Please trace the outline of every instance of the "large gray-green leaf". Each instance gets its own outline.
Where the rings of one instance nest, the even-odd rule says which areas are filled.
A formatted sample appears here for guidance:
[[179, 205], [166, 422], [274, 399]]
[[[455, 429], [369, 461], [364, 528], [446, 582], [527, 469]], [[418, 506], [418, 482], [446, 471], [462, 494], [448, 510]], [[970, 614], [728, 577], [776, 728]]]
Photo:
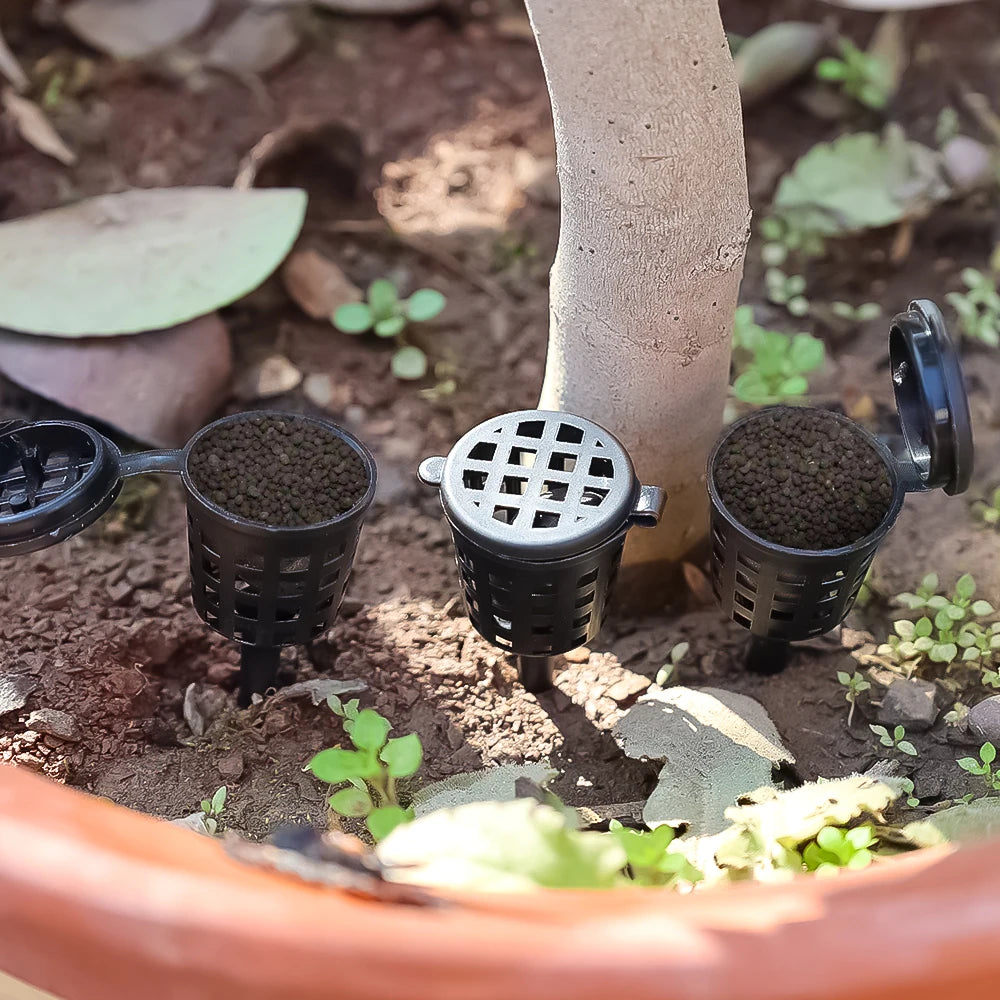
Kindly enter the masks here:
[[520, 764], [508, 764], [453, 776], [424, 786], [413, 795], [412, 807], [417, 817], [445, 808], [451, 808], [475, 802], [494, 801], [508, 801], [516, 798], [515, 784], [519, 778], [526, 778], [543, 786], [558, 774], [544, 762]]
[[780, 736], [763, 707], [748, 696], [720, 689], [677, 687], [651, 690], [616, 724], [613, 735], [628, 757], [665, 761], [656, 786], [643, 811], [643, 820], [650, 825], [684, 822], [697, 834], [715, 834], [726, 826], [726, 810], [742, 795], [770, 782], [774, 766], [784, 761], [793, 762], [795, 757], [783, 745]]
[[908, 140], [897, 126], [889, 126], [882, 137], [869, 133], [848, 134], [831, 143], [820, 143], [810, 149], [780, 181], [774, 198], [774, 211], [796, 229], [831, 236], [837, 236], [890, 225], [926, 214], [933, 205], [947, 198], [952, 193], [944, 178], [940, 154], [919, 143]]
[[982, 798], [966, 804], [958, 804], [933, 814], [922, 820], [909, 823], [901, 831], [905, 839], [916, 846], [924, 847], [951, 842], [958, 843], [986, 838], [1000, 833], [1000, 798]]
[[206, 23], [215, 6], [215, 0], [76, 0], [65, 9], [63, 17], [66, 24], [77, 36], [103, 52], [121, 59], [139, 58], [178, 42]]
[[788, 83], [812, 67], [823, 48], [827, 32], [822, 25], [803, 22], [787, 21], [770, 24], [745, 40], [734, 58], [734, 62], [743, 105], [748, 106]]
[[620, 874], [626, 863], [624, 850], [615, 839], [604, 834], [577, 832], [564, 814], [532, 799], [519, 799], [507, 802], [482, 802], [436, 811], [397, 827], [377, 848], [378, 859], [389, 867], [392, 880], [432, 886], [510, 892], [525, 891], [539, 886], [553, 888], [608, 888], [624, 882]]
[[116, 335], [171, 327], [238, 300], [263, 282], [287, 255], [301, 227], [306, 207], [306, 193], [296, 189], [234, 190], [226, 188], [196, 187], [138, 190], [96, 197], [62, 208], [0, 224], [0, 327], [22, 332], [71, 337]]

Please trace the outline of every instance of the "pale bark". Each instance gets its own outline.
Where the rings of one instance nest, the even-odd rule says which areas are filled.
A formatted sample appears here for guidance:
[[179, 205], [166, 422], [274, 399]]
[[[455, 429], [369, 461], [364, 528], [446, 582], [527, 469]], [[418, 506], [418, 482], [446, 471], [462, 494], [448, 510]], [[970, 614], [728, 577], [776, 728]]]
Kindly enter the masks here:
[[670, 496], [659, 529], [631, 532], [627, 560], [646, 563], [680, 559], [703, 537], [707, 522], [704, 471], [708, 452], [720, 430], [728, 379], [731, 326], [750, 226], [739, 94], [716, 0], [526, 0], [548, 81], [554, 116], [562, 210], [559, 247], [551, 274], [549, 348], [540, 407], [575, 412], [609, 427], [629, 448], [643, 483], [663, 486]]

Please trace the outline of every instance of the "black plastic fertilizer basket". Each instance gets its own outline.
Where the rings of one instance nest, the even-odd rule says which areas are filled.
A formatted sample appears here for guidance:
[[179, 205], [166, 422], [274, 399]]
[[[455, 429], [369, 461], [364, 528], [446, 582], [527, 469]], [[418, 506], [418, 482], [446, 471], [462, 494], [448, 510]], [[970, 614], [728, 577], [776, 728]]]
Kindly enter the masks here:
[[15, 556], [56, 544], [74, 535], [101, 517], [116, 499], [124, 477], [153, 472], [180, 474], [186, 498], [193, 605], [207, 625], [242, 646], [240, 701], [243, 706], [275, 684], [281, 647], [317, 639], [335, 619], [350, 575], [362, 523], [374, 497], [377, 473], [372, 455], [360, 441], [330, 421], [294, 414], [253, 410], [214, 421], [195, 434], [183, 449], [122, 455], [113, 443], [85, 424], [66, 421], [27, 423], [16, 421], [0, 428], [0, 556]]
[[452, 530], [463, 596], [470, 620], [485, 639], [518, 658], [521, 678], [527, 690], [538, 692], [551, 686], [552, 657], [591, 641], [601, 626], [630, 526], [656, 526], [665, 500], [660, 488], [640, 485], [626, 450], [607, 430], [585, 419], [561, 412], [530, 410], [504, 414], [476, 426], [457, 442], [447, 457], [433, 457], [421, 463], [418, 475], [425, 484], [438, 486], [444, 512]]
[[711, 581], [725, 614], [752, 633], [747, 667], [758, 672], [773, 672], [785, 666], [790, 642], [812, 638], [836, 628], [850, 611], [876, 553], [902, 508], [906, 493], [941, 488], [953, 496], [966, 490], [972, 472], [973, 448], [969, 409], [958, 358], [936, 305], [919, 299], [891, 321], [889, 356], [901, 434], [884, 442], [843, 415], [807, 407], [769, 407], [735, 422], [718, 441], [708, 462], [708, 485], [711, 507]]

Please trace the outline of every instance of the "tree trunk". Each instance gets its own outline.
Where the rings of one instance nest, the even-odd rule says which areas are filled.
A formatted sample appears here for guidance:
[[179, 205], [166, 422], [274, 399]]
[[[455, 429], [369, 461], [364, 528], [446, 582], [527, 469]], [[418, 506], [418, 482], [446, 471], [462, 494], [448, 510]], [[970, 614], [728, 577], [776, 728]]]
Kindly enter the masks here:
[[739, 93], [716, 0], [526, 0], [551, 95], [561, 190], [561, 232], [550, 283], [550, 327], [547, 363], [540, 407], [575, 412], [609, 427], [630, 450], [642, 481], [668, 490], [667, 506], [659, 529], [631, 532], [625, 560], [636, 565], [680, 560], [704, 535], [707, 524], [704, 473], [708, 452], [719, 432], [728, 382], [731, 328], [750, 225]]

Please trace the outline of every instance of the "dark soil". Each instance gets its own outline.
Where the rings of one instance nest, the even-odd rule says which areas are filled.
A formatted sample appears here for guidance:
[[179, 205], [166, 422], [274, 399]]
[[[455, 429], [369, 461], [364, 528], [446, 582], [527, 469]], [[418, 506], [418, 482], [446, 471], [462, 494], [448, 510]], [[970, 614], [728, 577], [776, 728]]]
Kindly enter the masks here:
[[360, 456], [352, 446], [319, 423], [303, 419], [255, 416], [246, 420], [231, 420], [207, 432], [192, 449], [188, 462], [190, 476], [197, 489], [225, 510], [249, 521], [272, 526], [303, 526], [328, 521], [350, 510], [361, 500], [369, 486], [369, 478]]
[[[850, 650], [874, 649], [897, 614], [885, 597], [913, 587], [933, 568], [948, 587], [965, 570], [975, 574], [981, 596], [1000, 606], [1000, 538], [971, 519], [966, 501], [936, 493], [911, 497], [873, 565], [874, 600], [841, 631], [798, 647], [786, 672], [764, 679], [743, 670], [746, 633], [723, 619], [707, 590], [704, 565], [688, 565], [689, 593], [668, 598], [647, 618], [613, 607], [601, 639], [559, 661], [552, 693], [535, 697], [517, 685], [515, 665], [477, 636], [462, 612], [451, 541], [435, 492], [420, 490], [413, 473], [422, 457], [443, 454], [471, 426], [498, 413], [535, 406], [544, 369], [548, 279], [560, 214], [552, 189], [554, 145], [542, 70], [519, 3], [477, 0], [476, 12], [400, 19], [332, 17], [303, 9], [311, 27], [300, 54], [256, 87], [215, 72], [191, 80], [169, 61], [146, 68], [114, 65], [59, 31], [5, 22], [5, 37], [28, 68], [51, 53], [95, 63], [88, 89], [52, 114], [70, 141], [79, 136], [80, 163], [70, 170], [30, 148], [12, 129], [0, 129], [0, 219], [14, 218], [82, 196], [133, 186], [231, 184], [249, 148], [289, 120], [300, 122], [311, 140], [258, 174], [262, 183], [306, 185], [311, 199], [300, 247], [328, 255], [359, 286], [389, 274], [404, 295], [426, 285], [445, 292], [449, 304], [439, 320], [412, 335], [455, 379], [454, 393], [396, 381], [388, 371], [389, 343], [344, 336], [299, 311], [276, 278], [222, 314], [233, 336], [240, 376], [276, 351], [333, 387], [322, 407], [298, 389], [263, 401], [234, 396], [219, 407], [225, 413], [262, 406], [326, 416], [359, 435], [379, 460], [379, 485], [339, 620], [318, 642], [283, 652], [283, 677], [360, 679], [369, 686], [360, 699], [392, 720], [395, 734], [419, 732], [426, 752], [420, 780], [440, 778], [489, 763], [547, 759], [563, 773], [555, 789], [571, 803], [597, 806], [643, 799], [657, 767], [623, 759], [608, 732], [683, 639], [691, 645], [676, 674], [680, 683], [728, 688], [756, 697], [771, 714], [805, 779], [863, 771], [883, 754], [867, 727], [878, 720], [884, 671], [846, 726], [848, 706], [835, 672], [856, 669]], [[16, 560], [0, 577], [0, 674], [17, 675], [31, 692], [24, 707], [0, 716], [0, 758], [159, 816], [180, 817], [223, 782], [230, 787], [224, 823], [260, 837], [290, 818], [325, 823], [324, 789], [301, 769], [312, 754], [343, 739], [340, 723], [325, 706], [280, 695], [243, 711], [236, 707], [237, 648], [202, 625], [189, 604], [184, 499], [176, 486], [129, 483], [106, 519], [65, 544]], [[905, 241], [889, 230], [837, 243], [808, 272], [810, 301], [880, 301], [889, 315], [917, 296], [942, 300], [964, 266], [982, 267], [993, 245], [995, 212], [991, 200], [973, 194], [908, 227]], [[1000, 105], [995, 4], [966, 4], [906, 15], [916, 54], [892, 111], [912, 138], [932, 143], [938, 112], [968, 90]], [[748, 110], [745, 123], [754, 214], [765, 216], [777, 177], [813, 144], [846, 131], [881, 127], [859, 108], [850, 120], [826, 120], [807, 111], [799, 84]], [[858, 326], [815, 326], [831, 355], [814, 398], [881, 431], [893, 429], [885, 318]], [[979, 492], [993, 485], [1000, 458], [1000, 354], [966, 348], [964, 360], [975, 425]], [[879, 17], [798, 0], [749, 3], [722, 2], [726, 28], [745, 35], [776, 19], [832, 20], [865, 45]], [[914, 738], [920, 757], [907, 761], [924, 803], [973, 789], [955, 763], [964, 732], [940, 722]], [[794, 332], [804, 325], [765, 300], [759, 247], [751, 244], [741, 296], [765, 325]], [[78, 723], [78, 742], [31, 730], [27, 719], [38, 708], [62, 709]], [[0, 413], [38, 418], [59, 412], [38, 397], [4, 383]], [[190, 684], [212, 710], [204, 737], [193, 736], [182, 711]], [[960, 106], [964, 129], [985, 141], [990, 137]], [[222, 1], [213, 32], [227, 15]]]
[[741, 424], [728, 436], [715, 461], [714, 476], [719, 495], [728, 511], [743, 525], [766, 540], [788, 547], [813, 550], [832, 549], [847, 545], [870, 534], [882, 522], [894, 496], [885, 461], [860, 431], [824, 411], [806, 408], [772, 408]]

